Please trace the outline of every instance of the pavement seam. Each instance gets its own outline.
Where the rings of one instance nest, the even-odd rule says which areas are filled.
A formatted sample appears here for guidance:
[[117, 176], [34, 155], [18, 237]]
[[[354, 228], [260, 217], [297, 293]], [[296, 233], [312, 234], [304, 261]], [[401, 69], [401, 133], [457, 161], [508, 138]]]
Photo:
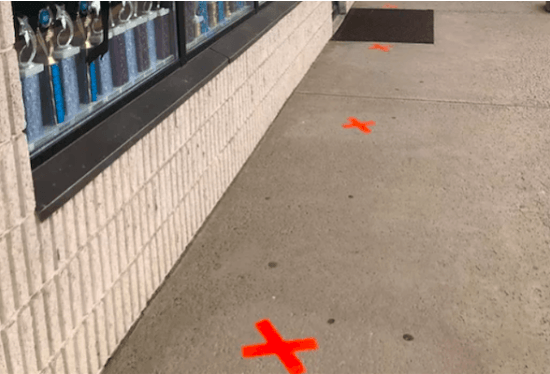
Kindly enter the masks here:
[[329, 96], [347, 98], [361, 98], [366, 99], [389, 100], [414, 101], [427, 102], [431, 102], [453, 104], [476, 105], [494, 106], [503, 107], [516, 107], [525, 108], [546, 109], [550, 109], [550, 106], [521, 105], [517, 104], [505, 104], [493, 103], [477, 102], [461, 101], [445, 100], [423, 99], [408, 98], [388, 97], [369, 96], [357, 95], [351, 95], [328, 93], [320, 93], [300, 91], [295, 91], [295, 94], [310, 95], [325, 96]]

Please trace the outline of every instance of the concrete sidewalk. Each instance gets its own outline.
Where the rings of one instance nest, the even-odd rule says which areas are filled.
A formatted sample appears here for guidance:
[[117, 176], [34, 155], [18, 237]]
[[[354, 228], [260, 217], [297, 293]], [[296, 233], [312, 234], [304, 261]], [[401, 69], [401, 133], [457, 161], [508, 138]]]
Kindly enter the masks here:
[[[317, 338], [319, 350], [297, 353], [309, 373], [443, 374], [548, 373], [550, 362], [550, 17], [543, 9], [544, 3], [392, 3], [402, 8], [435, 9], [435, 45], [394, 43], [389, 53], [368, 49], [371, 43], [329, 42], [150, 305], [105, 369], [105, 374], [288, 373], [275, 356], [243, 360], [240, 346], [264, 342], [253, 324], [262, 319], [270, 319], [285, 339]], [[377, 122], [369, 134], [340, 126], [351, 116]], [[384, 3], [357, 3], [353, 7], [381, 7]], [[414, 341], [403, 340], [403, 334], [413, 335]]]

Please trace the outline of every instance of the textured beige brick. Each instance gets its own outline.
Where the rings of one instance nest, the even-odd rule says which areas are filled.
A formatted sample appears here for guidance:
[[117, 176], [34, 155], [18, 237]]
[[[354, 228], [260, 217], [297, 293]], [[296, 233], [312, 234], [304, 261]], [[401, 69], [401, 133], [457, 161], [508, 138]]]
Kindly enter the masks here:
[[172, 254], [173, 249], [172, 248], [174, 244], [171, 240], [170, 235], [168, 228], [169, 224], [169, 217], [162, 228], [162, 234], [164, 246], [165, 269], [165, 275], [169, 273], [171, 269], [173, 263]]
[[186, 232], [186, 236], [188, 239], [189, 243], [192, 239], [193, 235], [192, 228], [192, 218], [193, 214], [192, 205], [192, 194], [188, 193], [184, 199], [184, 223]]
[[2, 336], [3, 335], [0, 331], [0, 373], [8, 373], [8, 366], [6, 357], [4, 353], [3, 341]]
[[144, 258], [145, 254], [141, 252], [136, 261], [137, 267], [137, 273], [138, 291], [140, 311], [144, 309], [148, 298], [146, 282], [146, 274], [144, 264]]
[[82, 288], [81, 283], [81, 271], [78, 257], [76, 257], [71, 260], [68, 267], [69, 271], [68, 273], [71, 298], [69, 299], [73, 317], [73, 327], [75, 329], [80, 322], [83, 316], [83, 302], [82, 298], [84, 297]]
[[178, 204], [181, 198], [181, 193], [179, 188], [180, 182], [181, 172], [177, 168], [179, 152], [175, 153], [170, 163], [170, 168], [169, 173], [171, 178], [172, 190], [172, 203], [171, 212], [173, 212]]
[[153, 171], [159, 170], [157, 169], [161, 168], [164, 163], [165, 159], [165, 150], [166, 152], [165, 145], [165, 135], [164, 131], [165, 127], [163, 125], [164, 122], [162, 122], [156, 126], [156, 138], [157, 136], [156, 142], [156, 146], [155, 150], [157, 154], [157, 158], [158, 162], [157, 168]]
[[176, 233], [179, 237], [180, 240], [177, 249], [177, 259], [181, 256], [188, 242], [187, 233], [185, 227], [184, 220], [183, 222], [184, 216], [184, 205], [183, 200], [177, 210], [175, 216], [175, 227]]
[[89, 236], [93, 236], [97, 233], [98, 225], [97, 227], [96, 205], [96, 201], [94, 187], [93, 183], [89, 183], [83, 190], [84, 194], [84, 198], [86, 214], [86, 222]]
[[132, 322], [136, 320], [140, 313], [143, 306], [142, 306], [140, 302], [138, 281], [137, 274], [137, 262], [134, 262], [130, 267], [128, 274], [130, 285], [131, 296], [132, 302]]
[[29, 277], [29, 294], [32, 294], [38, 291], [42, 284], [39, 241], [38, 240], [35, 222], [35, 218], [31, 216], [25, 220], [22, 229], [22, 236], [24, 247], [24, 254], [26, 261], [27, 273]]
[[63, 349], [63, 355], [65, 364], [67, 369], [67, 373], [78, 373], [77, 365], [77, 361], [74, 335], [69, 338], [69, 339], [66, 343]]
[[177, 243], [175, 229], [175, 219], [176, 211], [174, 211], [168, 218], [166, 225], [168, 239], [170, 244], [169, 251], [170, 257], [169, 267], [170, 271], [178, 258], [177, 247]]
[[92, 310], [94, 303], [99, 300], [95, 298], [93, 287], [94, 280], [90, 271], [90, 252], [92, 247], [91, 244], [83, 248], [83, 249], [79, 254], [80, 273], [82, 281], [81, 285], [82, 295], [82, 301], [83, 316], [87, 316]]
[[160, 221], [158, 222], [157, 229], [158, 229], [164, 220], [166, 216], [166, 214], [168, 207], [166, 183], [166, 168], [164, 167], [159, 170], [158, 177], [158, 190], [156, 191], [156, 195], [158, 198], [160, 216], [159, 214]]
[[108, 357], [113, 353], [116, 348], [118, 344], [117, 339], [117, 316], [115, 312], [115, 305], [114, 296], [115, 294], [114, 289], [107, 293], [104, 299], [105, 313], [105, 326], [107, 335], [108, 349]]
[[[15, 160], [14, 149], [11, 142], [0, 144], [0, 174], [2, 177], [0, 180], [2, 195], [6, 211], [1, 213], [5, 215], [6, 227], [9, 228], [14, 227], [20, 221], [22, 212], [22, 203], [20, 198], [19, 189], [17, 178], [16, 164]], [[4, 116], [0, 116], [1, 119]]]
[[167, 273], [166, 264], [166, 249], [163, 236], [162, 227], [157, 233], [155, 237], [157, 252], [158, 250], [158, 256], [159, 276], [157, 286], [158, 287], [162, 282]]
[[50, 351], [47, 325], [49, 322], [46, 317], [44, 300], [42, 293], [37, 293], [31, 300], [30, 304], [32, 315], [32, 322], [33, 336], [35, 344], [37, 362], [39, 369], [45, 368], [49, 362], [50, 355], [51, 355]]
[[197, 184], [196, 183], [191, 191], [192, 198], [191, 201], [192, 216], [191, 227], [192, 236], [194, 237], [197, 231], [199, 226], [200, 216], [200, 202], [198, 196], [198, 191], [199, 185]]
[[10, 320], [16, 309], [15, 299], [12, 282], [9, 257], [8, 242], [8, 238], [5, 236], [0, 236], [0, 279], [3, 279], [0, 283], [0, 321], [2, 325], [8, 322]]
[[[116, 223], [114, 219], [107, 225], [107, 229], [105, 229], [100, 232], [98, 246], [102, 265], [103, 285], [104, 289], [106, 290], [110, 288], [114, 282], [115, 278], [118, 273], [118, 260], [116, 230]], [[92, 240], [91, 245], [95, 247], [96, 241]]]
[[72, 301], [70, 292], [70, 288], [69, 269], [65, 268], [58, 274], [56, 282], [58, 288], [57, 289], [58, 306], [60, 314], [60, 325], [62, 329], [64, 340], [68, 337], [72, 330], [74, 326], [71, 308]]
[[197, 111], [198, 113], [197, 101], [197, 97], [196, 92], [195, 94], [191, 96], [188, 100], [189, 104], [189, 121], [187, 125], [186, 132], [186, 139], [187, 139], [184, 144], [191, 139], [192, 135], [193, 135], [195, 130], [198, 126], [197, 121], [198, 123], [198, 118]]
[[128, 263], [128, 254], [126, 248], [124, 226], [125, 224], [122, 212], [116, 217], [116, 231], [117, 245], [114, 250], [115, 254], [118, 254], [118, 261], [119, 267], [118, 271], [113, 270], [113, 275], [115, 281], [120, 274], [126, 267]]
[[174, 152], [178, 152], [183, 144], [183, 133], [184, 119], [183, 121], [184, 116], [183, 112], [184, 106], [180, 105], [174, 113]]
[[128, 171], [130, 187], [130, 195], [127, 201], [130, 201], [131, 199], [137, 191], [138, 187], [138, 168], [136, 164], [136, 160], [137, 158], [136, 154], [137, 150], [136, 146], [134, 144], [126, 153], [127, 157], [124, 158], [125, 162], [124, 168]]
[[75, 340], [76, 356], [77, 365], [79, 369], [79, 373], [89, 373], [87, 354], [86, 331], [86, 326], [83, 324], [81, 324], [76, 332], [74, 340]]
[[175, 119], [175, 112], [174, 112], [166, 119], [167, 125], [167, 129], [168, 141], [167, 148], [169, 152], [167, 153], [169, 154], [168, 159], [170, 159], [175, 152], [176, 146], [175, 138], [176, 134]]
[[54, 268], [58, 269], [64, 265], [67, 261], [67, 257], [65, 230], [63, 220], [63, 210], [61, 209], [56, 211], [55, 211], [49, 219], [51, 222], [53, 245]]
[[131, 203], [131, 214], [133, 219], [134, 245], [133, 258], [135, 258], [142, 249], [143, 245], [143, 238], [142, 240], [143, 233], [142, 220], [146, 218], [142, 216], [140, 206], [140, 195], [135, 195]]
[[0, 2], [0, 25], [2, 25], [0, 29], [0, 34], [2, 35], [0, 38], [0, 49], [5, 49], [11, 47], [14, 42], [15, 44], [15, 33], [13, 29], [13, 22], [11, 4], [9, 3], [5, 4]]
[[159, 285], [161, 277], [160, 270], [160, 266], [159, 253], [157, 245], [157, 239], [156, 239], [158, 235], [156, 235], [152, 238], [150, 247], [151, 253], [152, 285], [152, 292], [154, 292]]
[[58, 292], [55, 281], [53, 280], [45, 285], [42, 291], [46, 320], [49, 348], [50, 346], [50, 354], [56, 354], [60, 350], [63, 339], [63, 332], [61, 331], [60, 316]]
[[153, 177], [152, 184], [152, 191], [151, 191], [153, 199], [152, 201], [154, 209], [155, 223], [153, 233], [160, 227], [161, 223], [161, 215], [162, 207], [159, 200], [160, 190], [159, 174], [158, 173]]
[[22, 350], [24, 355], [25, 361], [25, 365], [29, 373], [30, 372], [36, 372], [40, 370], [37, 360], [35, 346], [36, 343], [34, 338], [33, 331], [31, 311], [29, 306], [25, 306], [19, 314], [18, 319], [18, 332]]
[[95, 200], [95, 213], [97, 220], [97, 228], [101, 229], [106, 223], [107, 218], [106, 209], [104, 181], [104, 173], [100, 173], [93, 181]]
[[100, 362], [104, 363], [99, 360], [98, 341], [96, 333], [96, 322], [95, 313], [91, 313], [87, 318], [85, 322], [86, 330], [85, 338], [86, 340], [86, 350], [89, 366], [89, 373], [96, 373], [100, 368]]
[[106, 220], [108, 221], [114, 216], [115, 210], [115, 204], [114, 190], [115, 188], [113, 184], [113, 167], [111, 166], [102, 172], [103, 178], [104, 193], [106, 213]]
[[145, 244], [150, 238], [149, 216], [149, 212], [146, 194], [146, 188], [142, 188], [139, 193], [139, 201], [138, 203], [139, 207], [139, 211], [138, 213], [140, 217], [141, 233], [141, 244], [139, 250], [141, 253]]
[[158, 213], [157, 211], [158, 207], [156, 204], [154, 196], [155, 182], [155, 177], [148, 182], [146, 186], [147, 210], [148, 211], [147, 215], [149, 231], [148, 240], [153, 236], [157, 226], [157, 217]]
[[137, 169], [137, 184], [136, 186], [137, 190], [141, 189], [145, 181], [144, 161], [143, 158], [143, 137], [139, 142], [134, 145], [135, 149], [135, 163], [131, 166]]
[[191, 141], [187, 142], [182, 149], [182, 156], [183, 178], [183, 182], [184, 190], [183, 192], [184, 196], [187, 195], [192, 185], [192, 177], [191, 179], [192, 172], [190, 167], [191, 163]]
[[64, 355], [62, 351], [58, 353], [52, 358], [51, 365], [53, 372], [53, 373], [57, 374], [61, 373], [62, 374], [66, 374], [64, 363]]
[[180, 149], [175, 155], [172, 165], [172, 174], [175, 178], [175, 194], [176, 204], [179, 205], [183, 196], [183, 181], [182, 158], [182, 150]]
[[7, 347], [7, 355], [11, 363], [12, 373], [25, 373], [24, 364], [25, 366], [25, 360], [23, 351], [20, 344], [19, 338], [18, 323], [13, 323], [0, 332], [5, 350]]
[[121, 164], [120, 158], [113, 162], [111, 167], [112, 175], [112, 187], [114, 199], [115, 215], [116, 215], [118, 211], [122, 208], [124, 200], [123, 193], [123, 184], [121, 172]]
[[152, 249], [152, 244], [147, 244], [145, 248], [143, 253], [144, 271], [145, 274], [144, 279], [145, 291], [146, 299], [148, 300], [152, 294], [154, 287], [154, 282], [153, 280], [154, 276], [154, 272], [152, 254], [153, 256]]
[[15, 158], [19, 174], [19, 185], [22, 204], [22, 216], [26, 217], [33, 214], [36, 206], [33, 181], [32, 177], [30, 159], [26, 137], [24, 134], [20, 134], [13, 140]]
[[170, 115], [160, 124], [163, 144], [162, 151], [163, 155], [162, 157], [163, 161], [163, 165], [167, 162], [170, 157], [171, 153], [170, 152], [170, 138], [171, 134], [170, 129], [170, 123], [171, 115]]
[[169, 161], [165, 166], [164, 169], [166, 189], [166, 193], [167, 207], [165, 218], [165, 220], [172, 211], [173, 211], [175, 203], [174, 194], [174, 187], [173, 183], [174, 179], [172, 174], [171, 163], [173, 161]]
[[202, 155], [204, 160], [203, 167], [203, 172], [207, 168], [212, 156], [212, 143], [213, 135], [212, 137], [213, 118], [209, 118], [211, 119], [207, 120], [202, 128], [202, 137], [201, 141]]
[[121, 176], [122, 180], [123, 200], [123, 205], [130, 201], [132, 194], [132, 183], [130, 177], [131, 173], [131, 169], [129, 165], [129, 161], [128, 152], [125, 153], [120, 156], [121, 164]]
[[7, 96], [2, 96], [8, 103], [12, 118], [11, 119], [13, 124], [12, 131], [13, 136], [21, 134], [25, 127], [25, 115], [23, 103], [21, 84], [18, 66], [18, 60], [17, 51], [13, 48], [2, 54], [2, 60], [7, 66], [7, 70], [3, 76], [7, 78]]
[[[4, 235], [2, 234], [7, 230], [8, 226], [8, 201], [3, 190], [3, 181], [0, 181], [0, 235]], [[4, 145], [0, 144], [0, 153], [2, 148], [4, 148]], [[0, 167], [0, 171], [4, 171]]]
[[126, 332], [125, 324], [126, 320], [124, 313], [124, 307], [122, 284], [122, 279], [121, 279], [115, 283], [113, 287], [114, 308], [116, 323], [116, 344], [119, 344]]
[[15, 287], [14, 288], [15, 304], [18, 309], [28, 302], [29, 298], [29, 292], [27, 268], [24, 253], [22, 234], [21, 227], [17, 227], [12, 230], [8, 236], [8, 245], [10, 260], [9, 262], [12, 274], [12, 283]]
[[52, 370], [50, 366], [47, 366], [43, 368], [40, 372], [40, 374], [53, 374]]
[[197, 131], [204, 122], [207, 115], [208, 115], [207, 110], [206, 104], [205, 91], [204, 87], [197, 92], [197, 106], [198, 110], [197, 115], [198, 120], [197, 127]]
[[[125, 236], [125, 242], [127, 255], [127, 259], [128, 263], [132, 262], [135, 258], [136, 254], [135, 236], [134, 229], [134, 218], [132, 212], [132, 206], [129, 204], [124, 207], [124, 212], [123, 219], [124, 227], [123, 232]], [[123, 266], [123, 271], [125, 269]]]
[[[9, 115], [0, 116], [0, 145], [3, 143], [8, 142], [11, 136], [12, 128], [11, 119]], [[4, 68], [2, 64], [0, 64], [0, 68], [2, 72], [0, 75], [0, 97], [5, 98], [8, 96], [7, 90], [7, 83], [5, 77], [5, 73]], [[0, 100], [0, 113], [9, 113], [7, 100]]]
[[[65, 241], [64, 252], [60, 252], [61, 263], [64, 263], [72, 258], [77, 253], [79, 245], [77, 235], [77, 231], [81, 235], [82, 230], [86, 236], [86, 221], [77, 215], [75, 217], [75, 205], [82, 203], [82, 199], [71, 199], [60, 209], [62, 214], [59, 220], [60, 221], [54, 220], [54, 224], [62, 225], [64, 229], [62, 234], [57, 234], [56, 237]], [[86, 240], [85, 239], [81, 241], [85, 244]]]
[[96, 336], [98, 357], [98, 361], [100, 365], [106, 362], [109, 357], [108, 342], [108, 337], [106, 327], [105, 307], [105, 303], [101, 302], [94, 311], [94, 315], [96, 324]]
[[[104, 228], [101, 232], [99, 237], [94, 237], [90, 242], [88, 246], [88, 260], [90, 268], [91, 268], [90, 273], [92, 279], [91, 283], [93, 291], [92, 299], [94, 304], [99, 301], [102, 297], [104, 292], [104, 271], [102, 263], [102, 259], [100, 245], [100, 238], [102, 233], [106, 238], [107, 228]], [[105, 264], [110, 268], [109, 264], [105, 262]], [[83, 264], [87, 261], [84, 259]], [[106, 259], [108, 258], [106, 255]]]
[[133, 310], [131, 294], [131, 291], [129, 275], [129, 271], [124, 272], [121, 277], [122, 293], [122, 304], [124, 320], [124, 335], [128, 330], [131, 326], [134, 319], [132, 314]]
[[142, 158], [144, 177], [144, 183], [149, 180], [152, 173], [151, 164], [151, 159], [150, 155], [151, 153], [151, 149], [152, 131], [148, 133], [148, 134], [144, 136], [140, 142], [142, 146]]
[[149, 155], [145, 155], [145, 157], [151, 160], [151, 174], [154, 175], [157, 171], [161, 162], [159, 159], [159, 149], [162, 145], [162, 143], [159, 139], [159, 126], [157, 126], [149, 133], [150, 139], [150, 144]]

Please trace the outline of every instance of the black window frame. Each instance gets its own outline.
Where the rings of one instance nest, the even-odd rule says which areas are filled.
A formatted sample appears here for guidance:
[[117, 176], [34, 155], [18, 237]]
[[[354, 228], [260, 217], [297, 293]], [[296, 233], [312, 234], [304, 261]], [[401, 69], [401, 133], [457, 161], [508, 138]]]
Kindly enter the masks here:
[[211, 80], [224, 68], [233, 61], [300, 3], [296, 1], [292, 2], [276, 2], [270, 1], [259, 6], [259, 2], [254, 2], [254, 10], [187, 55], [185, 48], [181, 48], [185, 40], [185, 22], [183, 2], [176, 2], [176, 16], [178, 43], [180, 57], [179, 62], [167, 68], [122, 97], [123, 103], [118, 101], [106, 115], [90, 119], [91, 124], [75, 138], [70, 140], [47, 158], [31, 165], [36, 201], [36, 212], [40, 220], [45, 220], [139, 140], [167, 117], [192, 95]]

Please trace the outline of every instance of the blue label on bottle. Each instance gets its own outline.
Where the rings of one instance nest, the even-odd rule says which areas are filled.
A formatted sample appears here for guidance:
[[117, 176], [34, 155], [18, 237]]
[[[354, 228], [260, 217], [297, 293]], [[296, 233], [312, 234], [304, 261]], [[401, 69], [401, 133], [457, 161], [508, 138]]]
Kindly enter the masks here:
[[97, 101], [97, 85], [96, 68], [95, 61], [94, 61], [90, 63], [90, 76], [91, 96], [92, 96], [91, 101], [93, 102]]
[[63, 94], [60, 73], [59, 66], [56, 64], [51, 66], [52, 79], [54, 94], [55, 105], [56, 107], [57, 122], [60, 123], [64, 122], [65, 115]]

